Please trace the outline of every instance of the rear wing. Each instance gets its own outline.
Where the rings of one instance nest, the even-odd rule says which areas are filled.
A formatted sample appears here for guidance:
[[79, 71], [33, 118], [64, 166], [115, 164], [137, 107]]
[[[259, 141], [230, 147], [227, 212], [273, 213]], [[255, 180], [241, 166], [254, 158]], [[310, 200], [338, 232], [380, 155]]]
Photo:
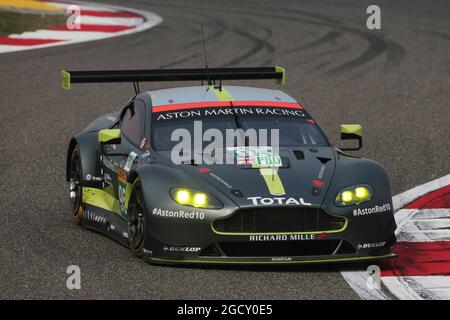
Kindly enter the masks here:
[[130, 82], [136, 84], [140, 82], [177, 81], [205, 81], [212, 84], [214, 81], [231, 80], [245, 80], [268, 79], [275, 79], [279, 85], [285, 85], [285, 70], [283, 67], [273, 67], [235, 68], [182, 69], [131, 70], [92, 71], [62, 71], [62, 88], [69, 91], [72, 83], [101, 83], [124, 82]]

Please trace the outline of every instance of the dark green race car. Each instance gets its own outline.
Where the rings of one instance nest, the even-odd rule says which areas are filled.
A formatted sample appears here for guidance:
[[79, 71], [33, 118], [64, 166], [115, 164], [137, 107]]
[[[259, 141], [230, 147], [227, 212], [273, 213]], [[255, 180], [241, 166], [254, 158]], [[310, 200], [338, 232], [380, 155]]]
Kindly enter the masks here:
[[[120, 111], [107, 114], [97, 119], [70, 140], [67, 157], [67, 173], [72, 211], [78, 223], [101, 232], [130, 247], [135, 255], [155, 263], [244, 263], [248, 264], [321, 262], [377, 259], [391, 257], [390, 247], [396, 242], [392, 201], [388, 176], [384, 167], [374, 161], [349, 155], [331, 145], [316, 122], [302, 105], [281, 91], [237, 86], [222, 86], [222, 80], [275, 79], [284, 84], [284, 68], [255, 68], [113, 71], [87, 71], [63, 72], [63, 87], [69, 90], [71, 83], [116, 82], [133, 82], [137, 93]], [[179, 81], [203, 81], [201, 86], [182, 87], [139, 93], [139, 81]], [[341, 125], [342, 139], [356, 139], [359, 145], [349, 151], [361, 148], [361, 125]], [[271, 142], [277, 132], [277, 148], [265, 143], [254, 144], [246, 134], [250, 130], [269, 134], [265, 137]], [[244, 131], [242, 143], [237, 145], [220, 144], [216, 137], [225, 136], [230, 132], [238, 132], [234, 143]], [[180, 147], [182, 135], [195, 137], [189, 148]], [[216, 148], [212, 152], [210, 147], [214, 141]]]

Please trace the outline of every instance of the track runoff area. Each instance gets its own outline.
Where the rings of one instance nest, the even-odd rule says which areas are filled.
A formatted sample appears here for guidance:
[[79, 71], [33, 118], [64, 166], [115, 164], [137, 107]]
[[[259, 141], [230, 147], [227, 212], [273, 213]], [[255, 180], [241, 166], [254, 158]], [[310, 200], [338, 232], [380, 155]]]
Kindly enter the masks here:
[[393, 197], [393, 201], [397, 226], [396, 234], [399, 241], [393, 246], [393, 251], [398, 257], [383, 261], [363, 271], [344, 271], [340, 273], [361, 298], [384, 300], [394, 299], [409, 300], [450, 300], [450, 174], [443, 177], [419, 186]]

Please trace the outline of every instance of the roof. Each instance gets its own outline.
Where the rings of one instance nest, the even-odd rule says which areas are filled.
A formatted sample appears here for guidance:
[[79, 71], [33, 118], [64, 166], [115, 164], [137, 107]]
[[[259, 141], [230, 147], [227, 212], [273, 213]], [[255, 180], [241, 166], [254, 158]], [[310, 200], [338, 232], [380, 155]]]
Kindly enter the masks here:
[[152, 102], [152, 106], [158, 106], [174, 104], [201, 102], [214, 102], [227, 100], [242, 101], [266, 101], [281, 102], [296, 103], [297, 101], [282, 91], [262, 88], [238, 86], [222, 86], [222, 91], [206, 86], [193, 86], [191, 87], [181, 87], [158, 90], [146, 92], [150, 95]]

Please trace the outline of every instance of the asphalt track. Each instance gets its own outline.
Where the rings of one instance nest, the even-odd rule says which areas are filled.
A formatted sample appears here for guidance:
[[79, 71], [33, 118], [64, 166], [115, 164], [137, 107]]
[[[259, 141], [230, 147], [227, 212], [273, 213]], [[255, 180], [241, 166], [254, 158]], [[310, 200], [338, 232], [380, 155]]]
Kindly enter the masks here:
[[[366, 8], [372, 2], [356, 0], [324, 1], [218, 1], [146, 1], [132, 0], [124, 2], [110, 0], [105, 2], [153, 11], [163, 17], [163, 23], [145, 32], [123, 37], [76, 45], [0, 55], [0, 232], [0, 298], [214, 298], [352, 299], [358, 298], [337, 271], [346, 268], [357, 268], [361, 265], [306, 266], [283, 268], [239, 267], [227, 269], [215, 268], [151, 266], [133, 258], [128, 250], [107, 238], [76, 226], [70, 216], [66, 182], [64, 178], [66, 148], [70, 137], [97, 116], [120, 107], [132, 93], [132, 85], [78, 85], [69, 93], [60, 90], [60, 69], [145, 68], [201, 67], [203, 62], [200, 23], [205, 25], [209, 67], [282, 65], [288, 69], [286, 91], [308, 107], [333, 142], [338, 143], [338, 124], [348, 122], [362, 123], [364, 130], [364, 147], [360, 154], [378, 161], [387, 167], [395, 194], [449, 173], [450, 145], [449, 113], [450, 89], [450, 1], [376, 1], [382, 11], [382, 30], [369, 30], [365, 28]], [[66, 267], [72, 264], [79, 265], [82, 273], [82, 289], [71, 291], [66, 288]], [[166, 83], [141, 86], [147, 89], [163, 88]], [[248, 84], [273, 87], [272, 83], [262, 81]]]

